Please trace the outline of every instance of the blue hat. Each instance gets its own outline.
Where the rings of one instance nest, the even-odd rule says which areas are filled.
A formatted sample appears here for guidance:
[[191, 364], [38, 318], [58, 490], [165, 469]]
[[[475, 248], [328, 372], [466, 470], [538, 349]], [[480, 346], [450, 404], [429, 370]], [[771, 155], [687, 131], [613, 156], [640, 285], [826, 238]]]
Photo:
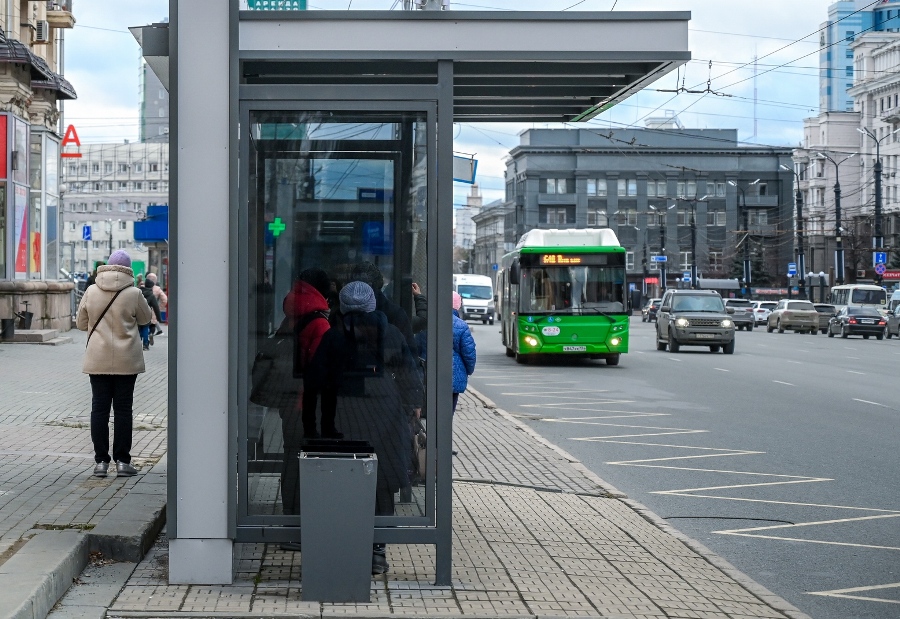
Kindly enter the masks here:
[[128, 267], [132, 267], [132, 261], [130, 255], [125, 251], [120, 249], [113, 252], [108, 259], [107, 264]]
[[376, 310], [376, 302], [373, 289], [370, 285], [360, 281], [352, 281], [342, 288], [339, 295], [340, 305], [340, 309], [343, 314], [354, 312], [362, 312], [367, 313]]

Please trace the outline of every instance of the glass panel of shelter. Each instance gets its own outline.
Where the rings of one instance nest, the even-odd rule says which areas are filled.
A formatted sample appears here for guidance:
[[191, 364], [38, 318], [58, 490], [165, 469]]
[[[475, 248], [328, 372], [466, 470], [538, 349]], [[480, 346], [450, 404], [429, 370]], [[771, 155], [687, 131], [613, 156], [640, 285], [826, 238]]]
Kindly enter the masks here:
[[427, 421], [424, 409], [427, 313], [416, 311], [411, 284], [416, 283], [427, 297], [427, 120], [425, 112], [256, 111], [250, 113], [249, 202], [249, 330], [246, 362], [249, 398], [242, 434], [247, 440], [243, 503], [249, 516], [270, 516], [280, 524], [299, 525], [298, 454], [312, 439], [366, 441], [379, 458], [375, 516], [426, 516], [427, 512], [424, 432]]

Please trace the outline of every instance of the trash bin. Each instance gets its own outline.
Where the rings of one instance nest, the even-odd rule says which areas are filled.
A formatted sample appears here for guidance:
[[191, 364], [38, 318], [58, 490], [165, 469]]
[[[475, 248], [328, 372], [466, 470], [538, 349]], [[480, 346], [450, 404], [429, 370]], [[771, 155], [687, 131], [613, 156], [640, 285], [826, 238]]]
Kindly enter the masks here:
[[301, 520], [301, 600], [309, 601], [341, 603], [370, 602], [370, 594], [374, 531], [375, 495], [377, 471], [377, 458], [371, 445], [364, 441], [339, 441], [320, 440], [303, 443], [299, 457], [300, 512]]
[[33, 312], [24, 311], [17, 314], [20, 319], [20, 328], [23, 330], [30, 330], [32, 326]]
[[15, 318], [9, 318], [7, 319], [0, 319], [0, 340], [7, 341], [13, 341], [15, 334]]

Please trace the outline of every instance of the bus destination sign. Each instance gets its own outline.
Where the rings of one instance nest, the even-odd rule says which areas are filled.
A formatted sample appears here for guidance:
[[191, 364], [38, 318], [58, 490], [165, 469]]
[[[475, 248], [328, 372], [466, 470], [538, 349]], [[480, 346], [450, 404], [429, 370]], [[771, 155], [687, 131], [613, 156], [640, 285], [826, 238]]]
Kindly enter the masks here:
[[558, 254], [540, 254], [539, 264], [545, 266], [575, 266], [604, 265], [608, 264], [606, 254]]

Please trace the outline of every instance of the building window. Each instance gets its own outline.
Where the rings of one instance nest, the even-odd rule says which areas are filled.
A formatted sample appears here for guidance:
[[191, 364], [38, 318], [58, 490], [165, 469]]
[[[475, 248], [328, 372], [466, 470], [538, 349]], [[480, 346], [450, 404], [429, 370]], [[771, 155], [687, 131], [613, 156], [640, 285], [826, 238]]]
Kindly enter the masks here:
[[100, 241], [95, 241], [97, 240], [93, 241], [92, 242], [92, 249], [96, 250], [100, 249]]
[[725, 226], [725, 210], [720, 208], [710, 209], [707, 212], [707, 226]]
[[87, 212], [87, 203], [82, 203], [81, 202], [80, 207], [81, 212]]
[[723, 270], [723, 251], [710, 251], [708, 255], [709, 255], [709, 270], [718, 272]]
[[119, 221], [118, 224], [118, 229], [121, 230], [127, 230], [127, 222], [125, 221]]
[[854, 55], [854, 54], [853, 50], [849, 49], [847, 49], [846, 52], [846, 58], [851, 59], [853, 59]]
[[139, 162], [133, 164], [134, 171], [138, 173], [143, 172], [143, 164]]
[[607, 195], [607, 181], [604, 179], [587, 179], [587, 195], [591, 196], [606, 197]]
[[681, 226], [685, 226], [690, 225], [690, 221], [692, 209], [683, 207], [678, 209], [677, 214], [677, 225]]
[[151, 191], [158, 191], [158, 182], [153, 181], [148, 183], [150, 192]]
[[107, 212], [111, 212], [112, 210], [112, 204], [110, 203], [105, 203], [105, 209]]
[[72, 175], [76, 175], [78, 167], [77, 164], [69, 164], [68, 169], [68, 174]]
[[158, 172], [159, 168], [158, 163], [150, 163], [149, 166], [149, 172]]
[[715, 197], [719, 197], [723, 198], [726, 197], [726, 182], [715, 182]]
[[765, 183], [759, 183], [757, 184], [758, 192], [758, 196], [766, 196], [768, 195], [767, 188], [767, 184]]
[[118, 210], [121, 212], [127, 212], [127, 202], [122, 202], [118, 203]]
[[102, 183], [94, 183], [93, 186], [94, 191], [102, 191]]
[[690, 251], [683, 251], [679, 253], [679, 258], [680, 266], [681, 270], [685, 271], [690, 270], [692, 260]]
[[166, 114], [165, 115], [165, 110], [164, 108], [160, 108], [158, 111], [158, 115], [160, 118], [164, 118]]
[[81, 164], [79, 167], [79, 174], [84, 175], [88, 174], [87, 173], [88, 168], [87, 164]]
[[659, 264], [656, 260], [656, 258], [659, 254], [655, 253], [651, 253], [648, 260], [648, 271], [659, 271]]
[[[567, 194], [567, 179], [555, 179], [545, 179], [545, 189], [544, 193], [549, 194]], [[150, 171], [156, 171], [155, 169]]]
[[142, 182], [138, 182], [140, 181], [134, 183], [134, 189], [137, 191], [141, 191], [143, 186]]
[[667, 184], [666, 181], [655, 181], [651, 180], [647, 182], [647, 197], [658, 197], [662, 198], [666, 197], [667, 188], [666, 187]]
[[634, 271], [634, 252], [626, 252], [626, 271]]
[[846, 40], [849, 41], [853, 41], [854, 35], [855, 35], [855, 31], [849, 30], [847, 31], [846, 32]]
[[768, 213], [766, 210], [760, 209], [749, 209], [749, 225], [757, 225], [759, 226], [768, 224], [767, 217]]
[[651, 210], [647, 212], [647, 223], [648, 227], [656, 227], [665, 224], [665, 210]]
[[91, 166], [92, 173], [99, 173], [100, 171], [100, 164], [98, 163], [93, 163]]
[[75, 231], [76, 227], [76, 226], [75, 222], [70, 222], [69, 227], [70, 231]]
[[853, 66], [846, 66], [845, 69], [845, 73], [847, 77], [853, 77], [854, 73], [853, 70]]
[[588, 210], [587, 215], [587, 225], [594, 227], [608, 227], [608, 218], [606, 209], [593, 208]]
[[551, 207], [546, 209], [544, 223], [552, 225], [563, 225], [567, 223], [567, 207], [561, 207], [557, 208]]
[[126, 241], [122, 240], [119, 240], [117, 243], [118, 248], [121, 249], [125, 249], [127, 245]]
[[633, 208], [620, 208], [617, 214], [617, 224], [621, 226], [637, 226], [637, 210]]
[[124, 163], [120, 163], [118, 166], [118, 171], [121, 173], [127, 173], [128, 171], [128, 165]]
[[113, 171], [113, 163], [111, 162], [104, 162], [104, 173], [112, 173]]
[[636, 179], [618, 179], [618, 190], [617, 192], [618, 196], [637, 196], [637, 183]]

